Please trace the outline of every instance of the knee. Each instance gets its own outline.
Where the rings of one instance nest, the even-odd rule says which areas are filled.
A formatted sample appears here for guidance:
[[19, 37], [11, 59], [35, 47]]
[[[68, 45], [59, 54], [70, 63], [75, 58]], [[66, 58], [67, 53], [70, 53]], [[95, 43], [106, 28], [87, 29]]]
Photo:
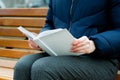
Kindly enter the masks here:
[[58, 68], [60, 65], [57, 63], [60, 61], [57, 62], [56, 58], [52, 57], [47, 57], [39, 59], [37, 61], [36, 60], [32, 66], [32, 70], [34, 71], [38, 70], [36, 71], [42, 70], [43, 71], [44, 70], [49, 71], [47, 70], [52, 70], [53, 68], [53, 70]]
[[50, 61], [49, 58], [42, 58], [34, 62], [34, 64], [32, 66], [32, 71], [34, 72], [38, 71], [36, 72], [41, 71], [39, 72], [44, 71], [45, 71], [47, 68], [48, 70], [51, 65], [49, 61]]
[[[50, 80], [51, 77], [55, 77], [56, 75], [54, 74], [57, 74], [57, 70], [60, 70], [56, 67], [58, 66], [53, 63], [55, 62], [50, 60], [53, 60], [49, 57], [45, 57], [47, 58], [43, 58], [36, 61], [32, 66], [32, 68], [31, 72], [32, 78], [38, 77], [37, 78], [42, 79], [40, 77], [44, 78], [42, 77], [47, 78], [49, 77]], [[52, 76], [51, 75], [52, 73]], [[40, 76], [39, 77], [39, 75], [40, 75]], [[38, 79], [36, 79], [36, 80], [37, 80]]]
[[24, 60], [23, 61], [23, 56], [22, 58], [18, 60], [14, 67], [14, 70], [17, 71], [22, 71], [28, 68], [27, 62], [26, 64]]
[[32, 58], [30, 58], [34, 55], [32, 54], [25, 56], [20, 58], [17, 62], [14, 68], [14, 70], [17, 70], [22, 71], [30, 68], [28, 67], [31, 67], [32, 63]]
[[31, 55], [27, 55], [19, 59], [16, 64], [14, 68], [17, 69], [23, 69], [21, 70], [28, 68], [29, 70], [29, 66], [31, 69], [31, 67], [35, 60], [36, 61], [39, 57], [40, 59], [40, 54], [29, 54]]

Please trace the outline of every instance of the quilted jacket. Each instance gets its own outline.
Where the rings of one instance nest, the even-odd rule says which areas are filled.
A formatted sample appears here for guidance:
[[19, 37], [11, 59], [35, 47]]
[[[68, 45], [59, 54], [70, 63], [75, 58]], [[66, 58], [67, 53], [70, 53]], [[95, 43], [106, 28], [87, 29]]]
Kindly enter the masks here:
[[91, 54], [97, 57], [114, 58], [120, 59], [120, 0], [50, 0], [50, 1], [46, 22], [42, 31], [47, 30], [59, 28], [64, 28], [68, 29], [71, 34], [76, 38], [79, 38], [83, 36], [87, 36], [90, 39], [94, 41], [96, 47], [96, 51]]

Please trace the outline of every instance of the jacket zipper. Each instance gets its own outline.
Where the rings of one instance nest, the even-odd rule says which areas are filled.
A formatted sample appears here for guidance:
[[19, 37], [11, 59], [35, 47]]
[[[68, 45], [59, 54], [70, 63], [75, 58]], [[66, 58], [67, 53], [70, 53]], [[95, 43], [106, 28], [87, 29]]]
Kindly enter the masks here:
[[72, 14], [73, 4], [74, 0], [72, 0], [71, 6], [70, 9], [70, 20], [69, 27], [69, 31], [70, 31], [72, 23]]

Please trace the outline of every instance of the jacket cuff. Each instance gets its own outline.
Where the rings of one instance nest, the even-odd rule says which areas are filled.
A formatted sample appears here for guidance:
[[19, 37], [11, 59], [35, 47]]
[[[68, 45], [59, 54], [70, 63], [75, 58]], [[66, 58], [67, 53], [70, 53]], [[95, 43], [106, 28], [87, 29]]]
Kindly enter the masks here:
[[106, 38], [100, 34], [96, 35], [92, 36], [91, 35], [90, 40], [93, 40], [96, 48], [96, 50], [91, 54], [98, 57], [105, 57], [111, 54], [112, 52], [113, 54], [113, 51], [111, 47], [111, 46], [107, 40], [108, 39], [104, 39]]

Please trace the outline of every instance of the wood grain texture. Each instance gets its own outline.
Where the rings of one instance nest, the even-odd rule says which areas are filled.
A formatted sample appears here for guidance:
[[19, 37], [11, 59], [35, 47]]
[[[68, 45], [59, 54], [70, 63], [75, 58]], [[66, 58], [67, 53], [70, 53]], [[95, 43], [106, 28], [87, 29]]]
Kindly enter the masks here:
[[20, 8], [22, 9], [18, 8], [20, 9], [16, 8], [9, 8], [5, 9], [0, 9], [0, 14], [1, 18], [3, 16], [11, 16], [12, 18], [12, 16], [16, 17], [23, 16], [29, 16], [32, 17], [30, 16], [35, 17], [45, 17], [47, 13], [47, 8]]

